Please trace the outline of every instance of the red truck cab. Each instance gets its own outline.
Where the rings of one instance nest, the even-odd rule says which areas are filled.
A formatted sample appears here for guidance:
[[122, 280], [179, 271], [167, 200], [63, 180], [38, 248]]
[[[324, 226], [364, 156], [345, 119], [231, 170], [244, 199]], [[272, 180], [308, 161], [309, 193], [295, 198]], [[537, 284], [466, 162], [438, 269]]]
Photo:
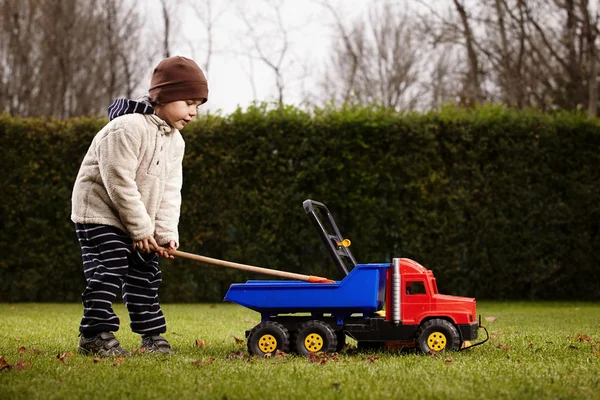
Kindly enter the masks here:
[[[413, 260], [403, 258], [398, 260], [400, 276], [399, 295], [395, 298], [399, 298], [399, 318], [397, 323], [407, 326], [421, 326], [430, 320], [447, 321], [458, 329], [460, 343], [477, 338], [477, 332], [479, 325], [476, 321], [476, 300], [471, 298], [440, 294], [437, 287], [436, 280], [432, 272]], [[393, 267], [387, 271], [386, 300], [386, 321], [391, 322], [394, 318], [394, 288], [392, 284], [393, 280]]]

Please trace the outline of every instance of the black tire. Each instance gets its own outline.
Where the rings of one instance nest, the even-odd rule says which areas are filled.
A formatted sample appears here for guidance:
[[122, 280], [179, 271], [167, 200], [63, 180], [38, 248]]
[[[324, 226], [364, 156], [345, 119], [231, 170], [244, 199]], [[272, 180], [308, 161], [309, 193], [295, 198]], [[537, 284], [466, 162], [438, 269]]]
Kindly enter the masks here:
[[298, 330], [295, 343], [298, 353], [305, 356], [318, 352], [331, 353], [336, 352], [337, 344], [337, 339], [335, 331], [325, 322], [316, 320], [310, 320], [301, 325]]
[[427, 354], [433, 351], [437, 352], [442, 351], [449, 351], [458, 350], [460, 347], [460, 337], [457, 328], [449, 321], [441, 319], [434, 319], [425, 322], [420, 326], [416, 333], [416, 337], [417, 349], [423, 353]]
[[338, 353], [342, 351], [346, 344], [346, 335], [344, 331], [343, 330], [339, 330], [335, 332], [336, 334], [337, 343], [335, 351], [336, 352]]
[[278, 350], [287, 353], [289, 349], [290, 342], [289, 337], [289, 333], [285, 327], [277, 322], [268, 322], [260, 323], [251, 330], [248, 337], [247, 347], [250, 354], [263, 357], [267, 354], [274, 355]]

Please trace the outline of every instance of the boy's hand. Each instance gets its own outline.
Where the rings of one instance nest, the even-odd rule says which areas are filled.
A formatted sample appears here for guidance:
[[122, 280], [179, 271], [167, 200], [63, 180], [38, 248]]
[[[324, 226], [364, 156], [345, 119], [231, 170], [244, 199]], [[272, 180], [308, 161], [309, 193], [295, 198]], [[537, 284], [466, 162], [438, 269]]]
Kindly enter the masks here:
[[[175, 257], [167, 252], [168, 251], [157, 251], [158, 254], [163, 257], [166, 258], [174, 259]], [[167, 245], [161, 246], [164, 248], [175, 250], [177, 249], [177, 247], [174, 241], [170, 241]]]
[[134, 250], [138, 249], [141, 253], [148, 253], [152, 250], [150, 247], [150, 245], [154, 246], [154, 248], [158, 248], [157, 242], [155, 240], [153, 236], [149, 236], [149, 237], [136, 241], [133, 242], [133, 248]]

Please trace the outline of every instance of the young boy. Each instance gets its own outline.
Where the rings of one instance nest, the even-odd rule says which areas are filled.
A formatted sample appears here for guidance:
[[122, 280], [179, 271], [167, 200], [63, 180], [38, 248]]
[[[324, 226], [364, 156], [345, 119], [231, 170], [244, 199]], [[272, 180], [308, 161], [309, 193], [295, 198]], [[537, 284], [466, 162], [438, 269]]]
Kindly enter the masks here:
[[[136, 100], [118, 99], [109, 108], [109, 122], [94, 138], [80, 168], [73, 190], [71, 218], [75, 225], [82, 251], [83, 267], [87, 285], [82, 295], [84, 310], [80, 326], [79, 353], [106, 356], [130, 354], [118, 343], [113, 333], [119, 329], [119, 319], [113, 312], [112, 305], [120, 288], [131, 320], [131, 329], [142, 336], [141, 349], [148, 352], [171, 353], [169, 342], [160, 335], [166, 331], [166, 324], [158, 299], [158, 288], [162, 279], [157, 256], [150, 246], [176, 249], [179, 243], [178, 224], [180, 214], [184, 141], [179, 131], [194, 118], [200, 105], [208, 100], [208, 85], [204, 74], [195, 62], [187, 58], [175, 56], [162, 60], [154, 70], [148, 96]], [[159, 256], [173, 258], [165, 251], [158, 251]]]

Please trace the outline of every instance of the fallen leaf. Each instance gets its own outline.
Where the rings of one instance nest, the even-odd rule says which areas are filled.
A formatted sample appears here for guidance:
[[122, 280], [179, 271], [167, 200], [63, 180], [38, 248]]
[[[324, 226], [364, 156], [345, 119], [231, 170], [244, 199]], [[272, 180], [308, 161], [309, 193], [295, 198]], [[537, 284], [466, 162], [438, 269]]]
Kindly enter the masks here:
[[230, 336], [234, 339], [237, 344], [245, 344], [245, 341], [236, 337], [235, 336], [230, 334]]
[[508, 346], [502, 343], [501, 343], [496, 347], [503, 350], [512, 350], [512, 347], [510, 346]]
[[341, 390], [341, 384], [337, 382], [334, 382], [332, 385], [333, 388], [337, 390]]
[[590, 336], [581, 334], [578, 334], [576, 338], [577, 341], [579, 342], [583, 342], [590, 343], [591, 340]]
[[21, 354], [27, 353], [26, 352], [26, 348], [23, 346], [22, 346], [18, 348], [18, 352]]
[[33, 349], [31, 352], [37, 355], [39, 355], [43, 354], [43, 351], [37, 349]]
[[232, 353], [227, 356], [226, 359], [242, 359], [245, 357], [245, 353], [242, 351], [239, 351]]
[[31, 365], [31, 361], [23, 362], [24, 361], [20, 358], [19, 358], [16, 365], [15, 365], [12, 367], [16, 370], [21, 370], [29, 368]]
[[378, 359], [379, 358], [372, 356], [374, 357], [370, 357], [366, 359], [366, 362], [371, 363], [375, 363]]
[[437, 351], [436, 351], [432, 349], [431, 348], [427, 354], [428, 354], [428, 355], [433, 357], [437, 357]]
[[207, 343], [203, 340], [196, 340], [195, 343], [195, 347], [207, 347], [210, 345]]
[[116, 357], [114, 359], [113, 366], [117, 367], [124, 364], [125, 362], [124, 358]]
[[450, 358], [446, 358], [444, 361], [445, 364], [451, 364], [453, 361], [453, 359], [449, 357]]
[[15, 338], [16, 343], [17, 342], [20, 342], [22, 340], [19, 338]]
[[204, 366], [212, 364], [215, 359], [216, 358], [212, 357], [207, 360], [197, 360], [192, 362], [192, 365], [199, 366]]
[[329, 356], [326, 354], [321, 352], [313, 353], [311, 352], [309, 355], [309, 361], [320, 364], [322, 365], [327, 363], [329, 360]]
[[101, 359], [97, 357], [96, 356], [93, 360], [94, 365], [95, 364], [101, 361]]
[[492, 316], [490, 317], [485, 317], [485, 321], [489, 322], [493, 322], [497, 320], [497, 318]]
[[578, 347], [574, 345], [570, 345], [568, 348], [571, 350], [577, 350], [578, 348]]
[[12, 367], [4, 358], [4, 356], [0, 356], [0, 371], [7, 371], [11, 369]]
[[495, 335], [499, 334], [499, 330], [496, 330], [491, 332], [492, 335]]
[[278, 349], [277, 349], [275, 353], [275, 357], [283, 357], [287, 356], [287, 353], [282, 351]]
[[74, 354], [71, 352], [66, 352], [61, 355], [59, 352], [56, 357], [59, 361], [63, 362], [68, 358], [72, 356]]

